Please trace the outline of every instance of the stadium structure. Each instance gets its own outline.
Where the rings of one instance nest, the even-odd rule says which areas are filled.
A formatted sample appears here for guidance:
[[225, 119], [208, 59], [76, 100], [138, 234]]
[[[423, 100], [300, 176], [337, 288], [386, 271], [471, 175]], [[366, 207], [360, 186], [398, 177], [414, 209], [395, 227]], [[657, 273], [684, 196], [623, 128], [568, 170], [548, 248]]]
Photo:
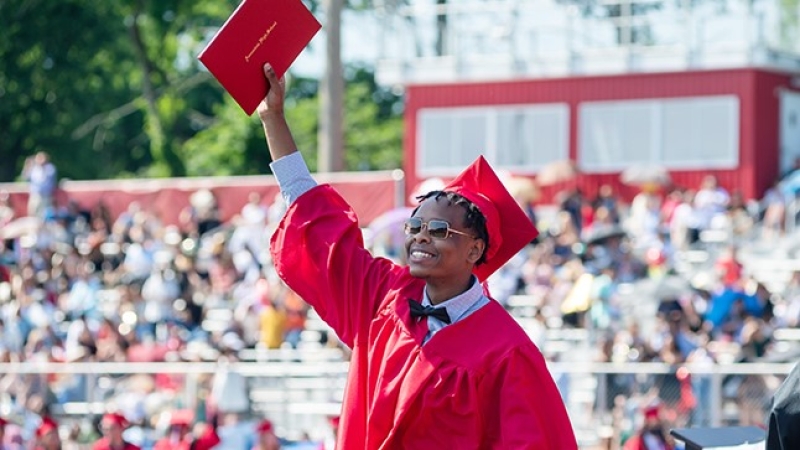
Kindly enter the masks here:
[[609, 183], [626, 192], [619, 182], [620, 171], [632, 165], [664, 167], [678, 185], [696, 189], [705, 173], [714, 173], [723, 187], [739, 189], [746, 198], [758, 198], [800, 155], [800, 17], [797, 2], [721, 0], [520, 0], [407, 2], [385, 1], [382, 11], [386, 33], [377, 74], [382, 84], [401, 86], [406, 92], [404, 160], [409, 189], [422, 178], [452, 176], [481, 152], [495, 165], [516, 174], [534, 176], [550, 162], [572, 160], [584, 175], [577, 181], [585, 193], [593, 194], [599, 185]]

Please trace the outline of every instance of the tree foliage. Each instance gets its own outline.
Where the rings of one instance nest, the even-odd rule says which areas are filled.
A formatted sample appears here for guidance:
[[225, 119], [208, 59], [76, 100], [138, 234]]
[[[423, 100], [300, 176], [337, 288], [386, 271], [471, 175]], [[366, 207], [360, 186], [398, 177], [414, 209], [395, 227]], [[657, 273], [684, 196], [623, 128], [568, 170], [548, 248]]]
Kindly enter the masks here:
[[[236, 6], [239, 0], [170, 0], [121, 0], [113, 2], [91, 2], [87, 0], [10, 0], [0, 3], [0, 155], [0, 182], [16, 179], [26, 157], [40, 150], [49, 152], [62, 177], [88, 179], [143, 176], [183, 176], [255, 174], [268, 172], [269, 159], [258, 118], [246, 116], [194, 57]], [[399, 98], [379, 89], [366, 68], [350, 70], [345, 109], [348, 169], [399, 167], [401, 147]], [[317, 80], [293, 79], [286, 112], [299, 145], [313, 169], [316, 161]]]
[[[89, 6], [91, 2], [80, 0], [68, 0], [57, 2], [16, 0], [0, 3], [0, 29], [4, 35], [0, 42], [0, 131], [4, 135], [0, 139], [0, 179], [13, 179], [21, 168], [25, 156], [41, 150], [50, 152], [62, 171], [77, 177], [88, 177], [101, 168], [123, 169], [127, 162], [116, 158], [104, 149], [106, 142], [115, 148], [128, 144], [134, 153], [136, 129], [141, 127], [142, 116], [131, 113], [114, 129], [104, 128], [73, 139], [72, 134], [85, 118], [128, 101], [132, 97], [126, 75], [134, 68], [132, 54], [117, 36], [124, 34], [125, 29], [116, 7], [104, 2]], [[79, 161], [93, 161], [87, 165]]]

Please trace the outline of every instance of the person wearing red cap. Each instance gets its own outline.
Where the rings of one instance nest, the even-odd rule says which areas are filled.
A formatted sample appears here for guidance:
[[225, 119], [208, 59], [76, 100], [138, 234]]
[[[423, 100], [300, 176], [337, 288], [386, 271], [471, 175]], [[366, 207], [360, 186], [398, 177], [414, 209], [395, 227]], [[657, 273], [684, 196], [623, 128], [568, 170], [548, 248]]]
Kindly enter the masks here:
[[5, 428], [9, 423], [5, 418], [1, 417], [0, 418], [0, 450], [5, 450], [4, 440], [5, 438]]
[[117, 413], [107, 413], [101, 418], [100, 427], [103, 437], [96, 442], [93, 446], [93, 450], [140, 450], [140, 447], [127, 442], [123, 439], [123, 431], [130, 425], [124, 415]]
[[651, 405], [643, 410], [644, 422], [638, 432], [625, 442], [622, 450], [673, 450], [672, 441], [668, 434], [668, 430], [665, 428], [660, 415], [660, 409], [658, 405]]
[[256, 444], [253, 448], [253, 450], [278, 450], [281, 448], [280, 441], [275, 433], [273, 424], [270, 420], [265, 420], [256, 425], [256, 431], [258, 436], [258, 440]]
[[318, 450], [335, 450], [338, 433], [339, 424], [340, 420], [340, 416], [329, 417], [328, 421], [330, 426], [331, 431], [331, 435], [325, 438], [320, 444]]
[[194, 422], [194, 413], [190, 410], [179, 410], [173, 412], [170, 417], [169, 428], [168, 435], [156, 442], [153, 448], [155, 450], [210, 450], [220, 443], [220, 439], [216, 432], [216, 427], [214, 423], [202, 426], [197, 438], [192, 431], [192, 425]]
[[442, 190], [426, 194], [405, 225], [408, 266], [400, 266], [386, 259], [373, 257], [364, 246], [358, 219], [350, 206], [329, 186], [316, 184], [300, 156], [284, 116], [285, 85], [268, 65], [264, 67], [270, 91], [258, 109], [273, 162], [271, 166], [289, 207], [271, 241], [272, 260], [280, 277], [319, 313], [353, 352], [337, 442], [339, 450], [398, 448], [411, 449], [452, 448], [570, 450], [578, 448], [566, 409], [541, 353], [517, 322], [483, 291], [482, 283], [538, 235], [534, 226], [482, 157]]
[[[0, 450], [22, 450], [27, 448], [23, 443], [20, 426], [0, 416]], [[7, 425], [13, 425], [12, 430], [6, 430]]]
[[36, 442], [35, 450], [61, 450], [62, 445], [58, 430], [58, 424], [51, 418], [46, 416], [41, 419], [43, 420], [35, 432]]

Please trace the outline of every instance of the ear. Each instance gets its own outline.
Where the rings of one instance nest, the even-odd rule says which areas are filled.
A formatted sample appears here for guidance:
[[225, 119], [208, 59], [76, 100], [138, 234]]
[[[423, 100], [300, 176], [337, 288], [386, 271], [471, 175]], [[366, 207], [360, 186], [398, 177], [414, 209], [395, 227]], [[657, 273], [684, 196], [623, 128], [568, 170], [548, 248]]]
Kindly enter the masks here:
[[468, 256], [468, 260], [471, 264], [475, 264], [481, 257], [484, 253], [486, 248], [486, 242], [482, 239], [473, 239], [469, 251]]

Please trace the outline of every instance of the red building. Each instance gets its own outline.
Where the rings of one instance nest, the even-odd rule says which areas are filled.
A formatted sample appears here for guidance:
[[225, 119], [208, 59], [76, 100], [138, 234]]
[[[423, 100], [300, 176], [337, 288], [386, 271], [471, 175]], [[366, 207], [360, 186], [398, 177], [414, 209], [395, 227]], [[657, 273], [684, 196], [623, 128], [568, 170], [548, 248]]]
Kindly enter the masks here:
[[725, 188], [741, 191], [747, 199], [759, 197], [800, 155], [800, 44], [795, 10], [776, 0], [701, 2], [668, 2], [661, 0], [611, 0], [590, 3], [571, 0], [496, 0], [484, 2], [437, 2], [437, 6], [387, 9], [382, 27], [392, 39], [383, 39], [376, 78], [383, 84], [406, 89], [405, 169], [410, 190], [419, 179], [435, 176], [448, 178], [481, 153], [497, 168], [534, 177], [547, 163], [570, 159], [583, 172], [577, 183], [590, 195], [602, 183], [616, 184], [625, 195], [634, 191], [619, 184], [619, 172], [632, 164], [655, 165], [668, 169], [675, 184], [696, 189], [703, 174], [714, 173]]
[[481, 153], [487, 155], [497, 168], [516, 174], [535, 176], [538, 170], [553, 161], [569, 159], [576, 163], [582, 174], [577, 180], [578, 186], [591, 196], [601, 184], [611, 184], [624, 194], [631, 194], [632, 188], [620, 184], [619, 173], [631, 164], [652, 164], [667, 167], [675, 185], [697, 189], [703, 176], [710, 173], [716, 175], [724, 187], [742, 192], [746, 198], [759, 198], [779, 175], [781, 162], [781, 111], [784, 94], [789, 94], [798, 115], [796, 80], [786, 72], [750, 68], [551, 78], [519, 80], [406, 85], [405, 136], [405, 170], [410, 188], [422, 179], [433, 176], [449, 177]]

